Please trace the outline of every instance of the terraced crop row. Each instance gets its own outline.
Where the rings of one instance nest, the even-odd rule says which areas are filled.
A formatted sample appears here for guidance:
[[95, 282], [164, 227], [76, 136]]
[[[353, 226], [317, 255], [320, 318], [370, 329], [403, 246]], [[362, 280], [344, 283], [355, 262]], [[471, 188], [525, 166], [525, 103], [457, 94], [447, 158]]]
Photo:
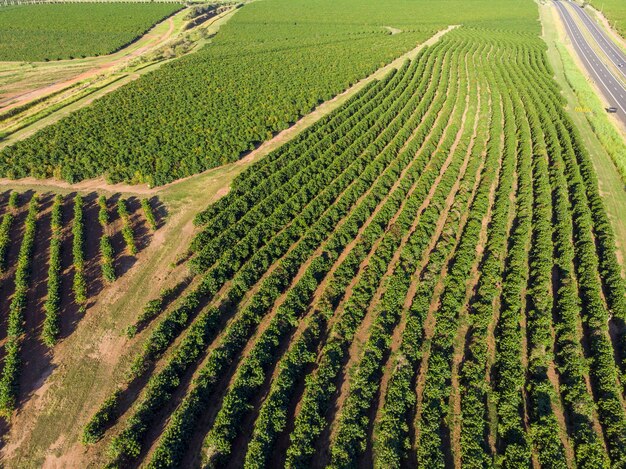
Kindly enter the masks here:
[[463, 466], [622, 467], [626, 457], [626, 419], [623, 388], [624, 289], [612, 234], [589, 157], [565, 111], [537, 31], [529, 24], [527, 33], [459, 27], [399, 69], [364, 89], [346, 104], [236, 178], [231, 193], [195, 217], [198, 233], [188, 251], [191, 278], [149, 302], [130, 332], [144, 342], [127, 378], [106, 400], [85, 428], [84, 442], [95, 443], [112, 468], [140, 464], [153, 468], [184, 467], [201, 462], [209, 467], [438, 467]]

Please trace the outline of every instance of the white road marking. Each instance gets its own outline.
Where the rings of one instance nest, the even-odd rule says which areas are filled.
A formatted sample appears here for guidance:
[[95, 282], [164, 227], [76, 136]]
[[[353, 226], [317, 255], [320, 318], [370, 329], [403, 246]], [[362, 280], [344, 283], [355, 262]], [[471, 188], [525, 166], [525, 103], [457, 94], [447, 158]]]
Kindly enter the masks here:
[[[589, 16], [584, 10], [576, 5], [572, 6], [575, 9], [594, 39], [605, 53], [610, 57], [612, 55], [617, 58], [618, 62], [611, 59], [616, 65], [626, 62], [626, 57], [616, 48], [614, 44]], [[602, 46], [601, 41], [611, 50], [609, 52]], [[622, 74], [626, 75], [626, 71], [620, 70]]]
[[[568, 16], [569, 14], [559, 0], [554, 0], [561, 12], [561, 16], [563, 19], [569, 32], [570, 36], [576, 39], [576, 44], [582, 53], [580, 54], [586, 60], [590, 67], [591, 71], [593, 71], [603, 84], [605, 89], [615, 101], [616, 106], [626, 113], [625, 109], [609, 88], [609, 86], [601, 79], [598, 71], [594, 68], [586, 54], [584, 54], [585, 49], [579, 42], [577, 39], [580, 34], [577, 25], [573, 24], [573, 20]], [[598, 68], [604, 68], [609, 74], [615, 82], [621, 85], [612, 73], [605, 67], [601, 66]], [[600, 61], [600, 59], [592, 49], [591, 52], [595, 55], [597, 60]], [[574, 27], [575, 27], [579, 35], [575, 34]], [[601, 72], [605, 78], [607, 78], [605, 73]], [[587, 47], [589, 49], [588, 44]], [[626, 92], [626, 90], [622, 89]]]

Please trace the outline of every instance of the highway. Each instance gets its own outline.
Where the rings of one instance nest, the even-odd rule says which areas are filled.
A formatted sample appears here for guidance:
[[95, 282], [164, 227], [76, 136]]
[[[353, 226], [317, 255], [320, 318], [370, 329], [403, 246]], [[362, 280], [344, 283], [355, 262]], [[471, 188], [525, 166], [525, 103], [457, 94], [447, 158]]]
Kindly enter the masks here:
[[568, 35], [576, 52], [580, 57], [589, 74], [604, 96], [605, 100], [605, 107], [617, 107], [617, 118], [626, 126], [626, 90], [620, 81], [606, 65], [594, 50], [588, 43], [571, 15], [570, 12], [560, 0], [554, 0]]
[[597, 24], [584, 9], [576, 4], [569, 2], [573, 9], [577, 12], [583, 23], [589, 31], [596, 42], [601, 49], [607, 56], [617, 67], [622, 76], [626, 78], [626, 55]]

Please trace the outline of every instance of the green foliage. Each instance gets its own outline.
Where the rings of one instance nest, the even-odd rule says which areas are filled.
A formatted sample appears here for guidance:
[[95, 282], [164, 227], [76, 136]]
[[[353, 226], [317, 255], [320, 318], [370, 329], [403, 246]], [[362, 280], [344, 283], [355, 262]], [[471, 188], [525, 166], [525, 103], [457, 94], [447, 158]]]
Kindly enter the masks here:
[[33, 61], [56, 60], [108, 54], [120, 49], [147, 32], [153, 25], [182, 8], [180, 3], [155, 3], [73, 3], [24, 5], [0, 8], [0, 61]]
[[85, 277], [84, 238], [83, 200], [80, 195], [76, 195], [74, 199], [74, 207], [73, 211], [74, 215], [72, 227], [72, 249], [74, 273], [72, 289], [73, 288], [75, 302], [83, 308], [87, 300], [87, 285]]
[[7, 259], [9, 246], [11, 239], [11, 229], [14, 220], [18, 202], [18, 192], [11, 192], [7, 206], [8, 208], [7, 212], [3, 215], [0, 225], [0, 275], [5, 272], [7, 265]]
[[[382, 3], [375, 0], [338, 0], [273, 0], [247, 4], [222, 28], [216, 38], [201, 50], [164, 66], [109, 94], [96, 102], [0, 153], [0, 174], [14, 178], [28, 176], [47, 177], [57, 173], [69, 183], [104, 175], [110, 181], [146, 182], [151, 185], [159, 185], [233, 161], [310, 111], [321, 102], [330, 98], [450, 24], [480, 25], [495, 18], [499, 28], [524, 29], [531, 10], [526, 3], [509, 0], [473, 0], [471, 9], [462, 0], [450, 0], [445, 2], [392, 0]], [[390, 24], [403, 30], [393, 36], [386, 28]]]
[[44, 308], [46, 316], [44, 321], [41, 335], [43, 341], [48, 347], [52, 347], [56, 342], [60, 331], [59, 325], [61, 278], [61, 232], [63, 224], [62, 217], [63, 196], [57, 195], [54, 200], [51, 215], [51, 234], [50, 244], [47, 289], [47, 296]]
[[134, 234], [133, 230], [131, 225], [130, 216], [127, 206], [127, 202], [124, 198], [120, 198], [117, 204], [118, 215], [122, 221], [122, 235], [125, 242], [128, 254], [133, 255], [133, 256], [137, 254], [137, 248], [135, 243]]
[[[574, 224], [574, 238], [577, 263], [576, 270], [579, 280], [580, 295], [582, 300], [582, 321], [590, 332], [590, 376], [601, 397], [598, 402], [598, 412], [606, 433], [610, 457], [613, 465], [618, 466], [626, 464], [626, 411], [619, 405], [621, 391], [618, 385], [618, 369], [615, 363], [612, 347], [608, 332], [609, 313], [602, 299], [602, 284], [596, 273], [599, 269], [602, 278], [609, 287], [607, 298], [610, 304], [624, 300], [623, 293], [621, 299], [617, 295], [618, 290], [623, 292], [623, 282], [619, 276], [619, 266], [616, 261], [613, 234], [599, 192], [596, 176], [588, 154], [581, 143], [581, 138], [577, 131], [569, 121], [564, 121], [557, 127], [563, 135], [564, 157], [566, 177], [574, 192], [572, 199], [572, 209]], [[595, 243], [596, 239], [599, 245], [599, 256], [596, 258]], [[563, 113], [563, 109], [552, 109], [552, 114]], [[592, 235], [594, 231], [596, 235], [595, 241]]]
[[[514, 180], [516, 139], [514, 119], [511, 100], [494, 93], [494, 100], [491, 132], [496, 135], [504, 131], [505, 138], [500, 142], [496, 139], [491, 139], [488, 146], [488, 153], [502, 152], [498, 188], [495, 195], [485, 252], [481, 261], [481, 275], [469, 311], [470, 330], [465, 360], [460, 370], [462, 423], [461, 434], [462, 462], [469, 467], [487, 467], [494, 458], [485, 438], [489, 431], [489, 423], [486, 417], [485, 406], [488, 401], [488, 390], [484, 384], [488, 357], [487, 339], [490, 325], [494, 317], [495, 301], [499, 296], [498, 283], [502, 277], [508, 236], [510, 232], [509, 212], [512, 203], [509, 192]], [[396, 407], [388, 398], [389, 407]], [[414, 304], [424, 303], [415, 299]], [[499, 100], [502, 108], [497, 109]], [[423, 290], [420, 286], [418, 293]]]
[[104, 402], [100, 408], [92, 417], [86, 425], [83, 431], [82, 439], [82, 443], [86, 445], [95, 443], [101, 439], [108, 425], [115, 417], [117, 413], [119, 401], [121, 394], [121, 390], [116, 389]]
[[24, 328], [24, 317], [30, 280], [30, 271], [32, 267], [33, 248], [37, 229], [38, 197], [36, 194], [30, 199], [24, 232], [16, 265], [14, 294], [10, 302], [4, 360], [0, 381], [0, 412], [6, 416], [10, 415], [15, 408], [19, 390], [19, 379], [21, 364], [20, 353]]
[[141, 205], [146, 220], [149, 226], [152, 231], [157, 231], [158, 225], [153, 211], [149, 200], [144, 198], [145, 199], [141, 199]]
[[[5, 243], [5, 255], [9, 246], [20, 248], [17, 257], [2, 279], [5, 285], [8, 298], [7, 334], [0, 377], [0, 414], [9, 419], [19, 400], [19, 386], [22, 363], [22, 342], [26, 333], [39, 333], [24, 327], [25, 312], [34, 315], [29, 317], [42, 323], [40, 335], [41, 341], [48, 347], [53, 347], [59, 339], [63, 297], [61, 288], [63, 279], [62, 250], [65, 240], [65, 227], [68, 223], [63, 218], [64, 195], [54, 195], [49, 213], [50, 219], [50, 235], [49, 240], [37, 232], [42, 221], [38, 221], [39, 198], [36, 194], [30, 200], [27, 211], [22, 207], [18, 207], [18, 193], [11, 191], [0, 228], [0, 241]], [[71, 227], [73, 274], [73, 295], [76, 302], [84, 312], [87, 299], [85, 244], [85, 223], [96, 223], [95, 219], [85, 221], [84, 200], [78, 195], [68, 202], [73, 203], [73, 216]], [[95, 442], [104, 431], [107, 422], [116, 416], [114, 404], [107, 400], [102, 414], [98, 415], [86, 433], [85, 442]], [[100, 241], [103, 277], [110, 282], [115, 279], [112, 264], [114, 255], [109, 237], [105, 234]], [[30, 282], [34, 258], [39, 263], [47, 264], [46, 293], [45, 298], [40, 298], [39, 293]], [[102, 216], [102, 207], [106, 208], [106, 199], [100, 198], [101, 212], [99, 220], [105, 222], [103, 229], [109, 228], [107, 211]], [[178, 289], [171, 289], [163, 303], [173, 300]], [[121, 216], [127, 219], [130, 215], [125, 205], [121, 210]], [[15, 283], [12, 294], [9, 282]], [[38, 276], [43, 275], [38, 269]], [[28, 339], [37, 340], [36, 336]], [[106, 270], [110, 265], [111, 271]]]
[[[374, 320], [369, 337], [363, 347], [359, 361], [351, 377], [350, 389], [338, 421], [337, 429], [331, 445], [331, 467], [349, 467], [355, 465], [367, 446], [367, 434], [368, 416], [378, 391], [382, 374], [383, 358], [391, 345], [389, 340], [401, 316], [410, 285], [415, 280], [413, 276], [421, 261], [421, 256], [416, 254], [427, 250], [429, 240], [437, 230], [437, 221], [446, 198], [455, 193], [454, 183], [466, 157], [466, 150], [455, 148], [454, 137], [459, 130], [460, 105], [453, 120], [441, 142], [440, 150], [444, 154], [453, 153], [447, 172], [432, 196], [433, 203], [425, 210], [419, 209], [424, 199], [409, 197], [395, 224], [401, 228], [400, 233], [396, 232], [390, 239], [402, 237], [396, 241], [399, 257], [396, 262], [387, 256], [385, 262], [393, 271], [378, 288], [382, 293], [373, 313]], [[476, 157], [471, 159], [461, 183], [465, 195], [455, 199], [459, 209], [467, 205], [469, 190], [476, 177], [476, 171], [480, 163], [480, 158]], [[455, 237], [447, 237], [440, 246], [438, 260], [440, 268], [454, 242]], [[463, 82], [464, 73], [457, 69], [463, 65], [456, 59], [451, 59], [451, 77], [460, 72], [459, 81]], [[469, 96], [469, 111], [476, 115], [476, 95]], [[447, 229], [459, 221], [456, 215], [445, 221]], [[455, 93], [451, 95], [463, 100], [464, 93]], [[379, 253], [375, 251], [373, 259], [377, 259]], [[379, 248], [383, 248], [386, 244], [384, 239]], [[463, 48], [460, 52], [461, 56], [467, 51]], [[363, 275], [362, 280], [368, 279], [369, 275]], [[424, 192], [416, 191], [423, 198]]]
[[113, 247], [111, 243], [110, 237], [107, 232], [109, 221], [109, 217], [106, 197], [101, 195], [98, 199], [99, 208], [98, 219], [103, 231], [100, 241], [100, 251], [101, 267], [103, 278], [110, 283], [115, 282], [116, 276], [114, 265], [115, 255]]
[[105, 196], [99, 196], [98, 201], [99, 209], [98, 216], [98, 220], [103, 229], [108, 225], [109, 221], [109, 217], [107, 204], [107, 200]]
[[189, 283], [191, 278], [185, 278], [175, 285], [175, 286], [161, 290], [158, 297], [147, 302], [143, 310], [133, 325], [129, 326], [127, 330], [127, 335], [130, 339], [135, 336], [137, 332], [141, 330], [166, 309], [168, 305], [179, 296], [181, 292]]
[[[286, 253], [290, 245], [302, 237], [304, 228], [317, 219], [332, 202], [332, 198], [325, 198], [301, 212], [293, 224], [279, 236], [270, 236], [276, 232], [276, 220], [286, 220], [281, 211], [277, 211], [272, 218], [255, 217], [255, 223], [264, 222], [257, 231], [265, 235], [259, 246], [257, 233], [242, 239], [240, 244], [220, 253], [221, 261], [204, 273], [199, 285], [182, 300], [156, 327], [144, 345], [143, 352], [137, 359], [134, 366], [134, 372], [140, 372], [148, 362], [160, 355], [186, 326], [203, 297], [209, 299], [232, 277], [234, 282], [225, 296], [236, 305], [250, 288], [259, 280], [268, 267]], [[318, 192], [324, 188], [329, 175], [336, 175], [360, 153], [358, 148], [350, 147], [351, 135], [358, 135], [372, 125], [376, 107], [396, 98], [397, 91], [388, 96], [384, 92], [394, 87], [402, 77], [397, 74], [390, 74], [385, 80], [365, 90], [348, 103], [347, 110], [336, 112], [305, 133], [313, 142], [318, 139], [318, 132], [324, 132], [328, 121], [338, 124], [337, 131], [344, 135], [338, 142], [335, 150], [322, 153], [313, 146], [312, 151], [327, 163], [336, 158], [335, 164], [329, 168], [324, 164], [318, 164], [313, 167], [293, 172], [298, 165], [298, 160], [284, 170], [286, 174], [297, 175], [296, 184], [302, 187], [301, 181], [309, 181], [312, 185], [303, 187], [294, 193], [281, 190], [280, 180], [269, 179], [260, 185], [276, 196], [280, 193], [287, 192], [296, 204], [295, 210], [301, 209], [312, 196], [311, 191]], [[332, 196], [338, 194], [357, 174], [363, 160], [368, 156], [364, 155], [352, 166], [353, 170], [326, 193]], [[251, 178], [242, 184], [242, 199], [248, 191], [259, 186], [256, 178]], [[393, 116], [393, 110], [389, 111], [387, 119], [374, 128], [368, 138], [373, 138]], [[228, 235], [231, 230], [239, 230], [238, 225], [219, 234]], [[277, 208], [270, 199], [268, 209]], [[336, 159], [337, 152], [343, 153], [342, 159]], [[281, 199], [275, 198], [275, 203], [280, 203]], [[310, 181], [315, 174], [318, 179]], [[356, 128], [350, 128], [360, 121]], [[376, 98], [370, 99], [374, 94]]]
[[113, 248], [109, 236], [106, 234], [102, 234], [100, 241], [101, 267], [103, 276], [106, 281], [110, 283], [114, 282], [116, 278], [115, 270], [113, 265], [115, 256]]
[[[331, 233], [334, 227], [371, 183], [366, 183], [382, 168], [377, 160], [370, 162], [372, 170], [365, 170], [361, 176], [362, 183], [351, 186], [350, 190], [342, 193], [360, 173], [359, 168], [369, 160], [367, 152], [356, 158], [358, 149], [349, 147], [329, 166], [320, 168], [321, 172], [310, 184], [324, 196], [318, 199], [298, 216], [299, 221], [291, 225], [289, 230], [283, 232], [283, 238], [273, 237], [268, 246], [256, 252], [245, 265], [256, 270], [261, 269], [268, 261], [258, 262], [256, 257], [281, 254], [269, 245], [286, 248], [290, 245], [288, 236], [295, 242], [300, 239], [296, 248], [281, 260], [281, 267], [263, 281], [262, 287], [246, 306], [240, 319], [230, 325], [217, 352], [211, 355], [196, 389], [186, 400], [182, 410], [173, 419], [172, 432], [165, 435], [164, 442], [155, 455], [153, 464], [157, 466], [179, 458], [188, 433], [192, 428], [200, 406], [210, 391], [221, 370], [230, 363], [244, 344], [243, 340], [250, 335], [266, 311], [281, 292], [286, 289], [302, 264], [313, 251], [316, 243]], [[302, 312], [302, 300], [311, 294], [319, 275], [316, 271], [330, 268], [328, 257], [337, 256], [337, 252], [327, 252], [312, 263], [303, 278], [284, 303], [289, 306], [283, 310], [285, 314]], [[172, 326], [180, 327], [171, 315], [161, 322], [146, 345], [144, 360], [153, 356], [165, 345], [163, 341], [165, 332], [169, 342], [175, 331]], [[136, 431], [125, 434], [126, 443], [118, 444], [114, 453], [117, 462], [125, 457], [133, 457], [132, 453], [125, 452], [124, 448], [136, 448], [142, 433]], [[227, 295], [230, 302], [239, 302], [244, 295], [246, 277], [241, 277]], [[191, 303], [203, 289], [216, 288], [209, 283], [189, 296], [186, 304], [174, 312], [182, 319], [189, 315]], [[282, 328], [292, 322], [278, 321], [276, 333], [287, 332]], [[336, 232], [336, 242], [342, 243], [348, 241], [343, 232]], [[394, 117], [394, 108], [390, 108], [387, 120], [380, 123], [381, 128]], [[415, 66], [406, 78], [417, 77]], [[325, 181], [328, 176], [336, 178], [330, 186]], [[353, 169], [342, 174], [340, 168], [347, 166]], [[376, 127], [370, 130], [372, 138], [378, 134]], [[392, 151], [385, 154], [384, 159], [392, 158]], [[408, 100], [411, 93], [406, 91], [404, 100]], [[311, 225], [311, 221], [324, 214], [321, 218]], [[362, 122], [362, 129], [367, 129], [367, 122]], [[355, 230], [356, 226], [350, 223], [349, 230]], [[311, 188], [301, 188], [303, 193], [308, 192]], [[329, 211], [323, 211], [334, 202]], [[385, 146], [384, 142], [379, 142], [380, 148]], [[139, 428], [146, 428], [143, 421]], [[340, 243], [332, 249], [340, 249]], [[394, 95], [386, 98], [392, 100]]]

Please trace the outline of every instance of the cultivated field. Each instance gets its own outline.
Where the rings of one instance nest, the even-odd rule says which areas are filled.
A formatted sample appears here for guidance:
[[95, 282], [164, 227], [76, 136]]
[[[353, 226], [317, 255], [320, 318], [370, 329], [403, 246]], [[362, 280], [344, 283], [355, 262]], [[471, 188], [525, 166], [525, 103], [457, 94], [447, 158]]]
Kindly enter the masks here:
[[210, 42], [216, 33], [237, 11], [233, 4], [185, 8], [157, 25], [132, 44], [113, 54], [104, 56], [51, 62], [0, 62], [0, 149], [32, 135], [41, 129], [90, 104], [95, 100], [156, 69], [164, 64], [184, 55], [194, 53]]
[[0, 410], [6, 421], [2, 459], [6, 467], [195, 467], [382, 468], [418, 467], [605, 468], [626, 466], [626, 290], [623, 252], [626, 242], [623, 136], [604, 114], [570, 52], [551, 6], [522, 0], [453, 0], [391, 0], [266, 0], [243, 5], [197, 53], [176, 59], [0, 153], [0, 173], [22, 181], [0, 180], [8, 189], [0, 198], [0, 306], [3, 320]]
[[102, 55], [111, 53], [123, 47], [142, 35], [156, 23], [180, 9], [182, 5], [174, 3], [144, 3], [122, 4], [109, 3], [79, 4], [69, 3], [65, 4], [40, 4], [0, 7], [0, 61], [44, 61]]
[[138, 252], [146, 247], [153, 231], [157, 229], [157, 220], [152, 205], [159, 201], [153, 201], [101, 196], [95, 193], [68, 195], [12, 191], [2, 195], [2, 216], [0, 226], [0, 278], [3, 294], [1, 308], [9, 313], [2, 332], [3, 348], [3, 361], [0, 382], [0, 414], [9, 418], [14, 409], [34, 390], [41, 375], [48, 366], [48, 349], [53, 347], [58, 340], [69, 336], [89, 307], [93, 298], [124, 274], [134, 263]]
[[547, 467], [618, 463], [624, 459], [623, 348], [626, 302], [613, 239], [588, 153], [566, 113], [533, 24], [521, 21], [518, 33], [502, 33], [487, 29], [456, 29], [396, 73], [368, 87], [330, 116], [235, 179], [232, 192], [195, 218], [201, 229], [191, 244], [189, 266], [196, 278], [171, 307], [170, 292], [150, 302], [128, 334], [145, 334], [141, 353], [133, 361], [127, 380], [107, 399], [85, 427], [84, 442], [99, 442], [108, 463], [124, 468], [142, 461], [150, 467], [187, 466], [201, 461], [217, 466], [397, 466], [403, 463], [431, 467], [449, 464], [483, 465], [495, 460], [514, 467], [528, 466], [534, 458]]
[[[276, 0], [272, 2], [254, 2], [244, 7], [225, 25], [209, 47], [162, 67], [64, 119], [0, 153], [0, 174], [9, 177], [58, 177], [73, 182], [104, 175], [108, 180], [161, 185], [237, 159], [326, 100], [450, 24], [477, 24], [498, 17], [504, 25], [513, 22], [520, 7], [516, 4], [489, 6], [488, 0], [478, 0], [474, 10], [461, 9], [463, 2], [454, 0], [447, 5], [430, 4], [431, 15], [424, 16], [418, 2], [405, 11], [405, 2], [397, 1], [384, 7], [372, 0], [365, 0], [357, 10], [342, 2], [334, 6], [323, 0], [295, 4], [288, 0]], [[392, 34], [385, 26], [401, 29], [402, 33]]]

